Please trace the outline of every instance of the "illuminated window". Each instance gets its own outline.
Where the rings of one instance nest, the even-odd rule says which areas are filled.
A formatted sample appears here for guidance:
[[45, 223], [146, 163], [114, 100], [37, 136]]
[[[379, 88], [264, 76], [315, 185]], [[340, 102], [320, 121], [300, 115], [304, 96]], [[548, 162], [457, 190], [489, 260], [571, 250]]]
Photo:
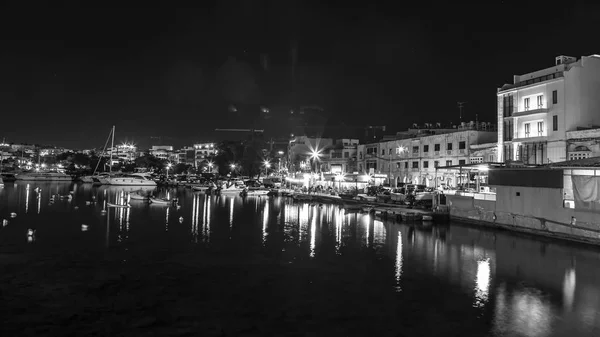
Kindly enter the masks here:
[[538, 95], [537, 98], [537, 107], [539, 108], [543, 108], [543, 95]]
[[542, 121], [538, 122], [537, 121], [538, 135], [539, 136], [543, 136], [544, 130], [544, 122]]
[[529, 110], [530, 106], [530, 99], [529, 97], [524, 99], [524, 110], [527, 111]]
[[530, 125], [531, 127], [530, 123], [525, 123], [524, 126], [525, 133], [525, 137], [530, 137], [530, 128], [531, 130]]

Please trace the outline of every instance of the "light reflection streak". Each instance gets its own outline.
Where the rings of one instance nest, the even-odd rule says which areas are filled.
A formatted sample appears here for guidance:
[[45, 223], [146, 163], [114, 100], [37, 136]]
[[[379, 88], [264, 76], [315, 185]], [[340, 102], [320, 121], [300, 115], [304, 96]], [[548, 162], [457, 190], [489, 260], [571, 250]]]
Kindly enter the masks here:
[[571, 311], [573, 307], [574, 298], [576, 285], [576, 273], [574, 268], [570, 268], [565, 271], [565, 274], [563, 284], [563, 304], [566, 311]]
[[193, 195], [192, 220], [192, 227], [191, 232], [193, 239], [193, 241], [197, 243], [198, 229], [198, 221], [199, 213], [198, 215], [199, 203], [199, 196], [196, 194]]
[[385, 245], [386, 237], [386, 230], [384, 225], [382, 221], [378, 220], [374, 220], [374, 231], [373, 240], [376, 245], [381, 245], [381, 246]]
[[228, 200], [230, 201], [229, 220], [230, 228], [231, 230], [233, 223], [234, 205], [234, 197], [232, 197]]
[[345, 212], [341, 209], [339, 209], [337, 213], [336, 211], [335, 218], [335, 233], [336, 247], [336, 251], [339, 255], [340, 254], [340, 250], [342, 243], [342, 220], [343, 214], [341, 213]]
[[316, 234], [315, 236], [316, 229], [316, 213], [315, 215], [313, 210], [313, 212], [311, 226], [309, 236], [310, 234], [310, 257], [314, 257], [315, 255]]
[[210, 234], [211, 214], [211, 200], [209, 197], [205, 197], [205, 203], [204, 220], [205, 218], [204, 223], [203, 229], [205, 242], [208, 242], [210, 238]]
[[490, 260], [489, 258], [481, 260], [477, 262], [477, 267], [476, 284], [475, 291], [476, 289], [474, 307], [483, 308], [486, 303], [487, 303], [489, 294], [490, 279], [491, 275], [490, 270]]
[[166, 210], [166, 216], [165, 231], [168, 231], [169, 221], [169, 213], [170, 207], [167, 207]]
[[40, 214], [41, 210], [41, 201], [42, 197], [41, 193], [37, 195], [37, 214]]
[[395, 266], [396, 290], [398, 292], [402, 291], [400, 283], [402, 274], [403, 258], [402, 252], [403, 248], [402, 239], [402, 234], [399, 230], [398, 233], [398, 237], [396, 257]]
[[366, 232], [365, 236], [366, 240], [366, 244], [368, 247], [369, 242], [370, 228], [371, 217], [370, 214], [365, 214], [363, 218], [366, 222]]
[[25, 213], [27, 214], [28, 213], [29, 203], [30, 186], [28, 183], [26, 186], [25, 209]]
[[263, 214], [263, 225], [262, 229], [263, 233], [263, 244], [265, 244], [267, 236], [267, 227], [269, 215], [269, 204], [268, 199], [265, 203]]

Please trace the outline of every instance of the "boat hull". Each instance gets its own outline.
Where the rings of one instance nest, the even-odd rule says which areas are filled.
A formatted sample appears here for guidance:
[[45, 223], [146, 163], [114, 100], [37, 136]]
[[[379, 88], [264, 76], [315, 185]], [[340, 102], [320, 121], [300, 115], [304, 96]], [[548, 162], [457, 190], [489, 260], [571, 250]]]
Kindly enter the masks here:
[[15, 180], [22, 181], [62, 181], [69, 182], [74, 180], [71, 176], [58, 176], [28, 175], [17, 175]]
[[116, 178], [111, 178], [107, 179], [109, 185], [120, 186], [155, 186], [157, 185], [155, 181], [136, 178], [122, 177], [124, 178], [118, 177], [114, 177]]

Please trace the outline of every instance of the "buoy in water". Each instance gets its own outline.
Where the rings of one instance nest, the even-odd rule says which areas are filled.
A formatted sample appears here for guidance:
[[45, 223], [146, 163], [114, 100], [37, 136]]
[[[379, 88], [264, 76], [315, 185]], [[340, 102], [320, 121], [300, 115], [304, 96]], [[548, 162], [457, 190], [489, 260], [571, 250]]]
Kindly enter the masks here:
[[10, 214], [11, 218], [15, 218], [17, 215], [17, 213], [13, 212]]

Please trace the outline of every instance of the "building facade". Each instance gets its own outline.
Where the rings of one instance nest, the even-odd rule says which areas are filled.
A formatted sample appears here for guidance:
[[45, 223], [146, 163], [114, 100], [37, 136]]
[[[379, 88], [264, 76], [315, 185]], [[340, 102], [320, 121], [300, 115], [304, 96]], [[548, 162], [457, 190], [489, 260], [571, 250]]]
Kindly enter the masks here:
[[570, 131], [574, 131], [579, 127], [586, 127], [600, 124], [600, 97], [597, 93], [597, 89], [600, 85], [600, 55], [591, 55], [578, 60], [574, 57], [564, 56], [555, 57], [555, 66], [522, 75], [515, 75], [513, 83], [505, 85], [497, 91], [498, 121], [498, 155], [500, 161], [518, 161], [528, 164], [544, 164], [568, 160], [566, 134]]
[[472, 122], [463, 123], [455, 128], [421, 129], [415, 133], [399, 133], [399, 139], [372, 144], [361, 145], [358, 150], [359, 172], [371, 174], [387, 174], [389, 186], [396, 186], [400, 183], [422, 184], [431, 187], [436, 185], [435, 179], [438, 179], [438, 184], [445, 184], [454, 188], [457, 184], [455, 172], [447, 170], [437, 172], [436, 168], [444, 166], [467, 165], [474, 163], [485, 162], [497, 159], [491, 153], [490, 147], [497, 147], [496, 139], [497, 133], [494, 126], [488, 123], [481, 123]]
[[357, 149], [359, 141], [358, 139], [338, 139], [332, 147], [327, 150], [325, 150], [321, 158], [321, 171], [326, 172], [335, 173], [339, 174], [352, 173], [357, 171]]
[[200, 167], [202, 162], [216, 155], [217, 151], [216, 147], [214, 143], [198, 143], [193, 145], [194, 153], [194, 157], [193, 164], [196, 168]]

